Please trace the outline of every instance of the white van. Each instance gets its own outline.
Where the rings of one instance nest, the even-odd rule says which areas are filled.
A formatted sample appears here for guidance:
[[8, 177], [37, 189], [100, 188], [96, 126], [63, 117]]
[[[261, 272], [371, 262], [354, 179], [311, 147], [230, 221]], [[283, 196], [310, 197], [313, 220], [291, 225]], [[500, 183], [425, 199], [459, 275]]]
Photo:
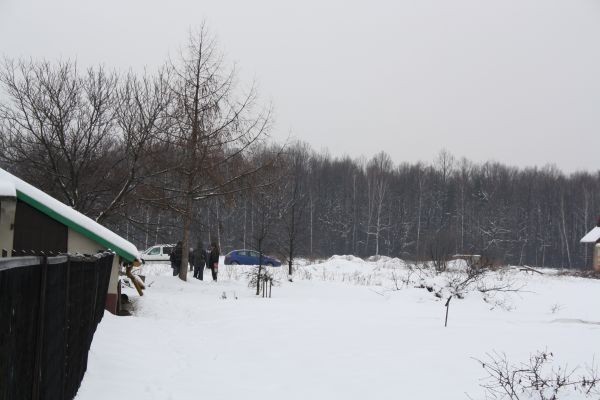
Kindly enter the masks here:
[[170, 255], [176, 244], [159, 244], [149, 248], [142, 252], [141, 257], [144, 262], [166, 263], [170, 263]]

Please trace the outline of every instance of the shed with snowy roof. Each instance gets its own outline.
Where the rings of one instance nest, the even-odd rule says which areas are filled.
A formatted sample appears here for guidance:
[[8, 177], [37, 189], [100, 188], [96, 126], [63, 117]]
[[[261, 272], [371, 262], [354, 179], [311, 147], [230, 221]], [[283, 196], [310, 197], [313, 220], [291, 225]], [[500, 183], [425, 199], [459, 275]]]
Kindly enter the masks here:
[[6, 257], [37, 254], [57, 254], [61, 253], [82, 254], [95, 254], [109, 249], [117, 255], [114, 259], [107, 296], [106, 309], [113, 313], [118, 313], [120, 296], [119, 273], [121, 265], [139, 265], [140, 257], [136, 246], [105, 227], [31, 185], [0, 168], [0, 249], [2, 257]]
[[594, 243], [593, 258], [593, 266], [596, 271], [600, 271], [600, 219], [599, 219], [596, 227], [589, 231], [580, 241], [582, 243]]

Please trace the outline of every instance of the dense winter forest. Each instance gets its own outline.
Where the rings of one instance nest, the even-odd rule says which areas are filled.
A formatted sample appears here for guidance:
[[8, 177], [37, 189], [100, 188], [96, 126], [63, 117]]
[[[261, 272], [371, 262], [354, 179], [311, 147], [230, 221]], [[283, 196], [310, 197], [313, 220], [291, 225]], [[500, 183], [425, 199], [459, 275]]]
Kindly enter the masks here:
[[[258, 240], [264, 235], [266, 251], [285, 256], [289, 250], [291, 235], [298, 255], [310, 257], [325, 257], [335, 254], [353, 254], [361, 256], [382, 255], [413, 259], [422, 259], [457, 254], [482, 254], [499, 261], [514, 264], [576, 268], [588, 267], [592, 249], [579, 243], [579, 239], [595, 224], [600, 207], [600, 174], [578, 173], [566, 176], [553, 167], [518, 169], [495, 163], [474, 164], [464, 159], [457, 161], [445, 151], [431, 164], [396, 164], [383, 152], [367, 161], [316, 153], [306, 145], [289, 145], [282, 159], [283, 179], [261, 190], [243, 192], [231, 197], [208, 200], [197, 209], [194, 223], [196, 236], [205, 240], [218, 240], [224, 249], [258, 247]], [[143, 206], [126, 208], [132, 224], [118, 228], [142, 247], [158, 242], [176, 241], [178, 223], [171, 219], [165, 229], [166, 217], [159, 210]]]
[[[107, 225], [142, 248], [158, 243], [182, 240], [194, 248], [200, 242], [218, 241], [224, 253], [235, 248], [256, 248], [281, 256], [327, 257], [334, 254], [383, 255], [419, 260], [461, 254], [484, 254], [499, 262], [555, 267], [584, 268], [592, 252], [578, 241], [593, 226], [600, 211], [600, 172], [583, 172], [566, 175], [553, 166], [520, 169], [493, 162], [479, 164], [455, 157], [443, 150], [429, 162], [412, 164], [390, 158], [384, 151], [367, 160], [316, 152], [308, 144], [296, 141], [279, 144], [270, 141], [271, 111], [258, 105], [254, 89], [239, 90], [233, 71], [224, 66], [211, 42], [201, 35], [190, 40], [187, 56], [168, 64], [154, 75], [117, 74], [98, 67], [81, 72], [73, 62], [4, 61], [0, 75], [0, 165], [4, 168], [91, 217]], [[410, 141], [411, 132], [389, 132]]]

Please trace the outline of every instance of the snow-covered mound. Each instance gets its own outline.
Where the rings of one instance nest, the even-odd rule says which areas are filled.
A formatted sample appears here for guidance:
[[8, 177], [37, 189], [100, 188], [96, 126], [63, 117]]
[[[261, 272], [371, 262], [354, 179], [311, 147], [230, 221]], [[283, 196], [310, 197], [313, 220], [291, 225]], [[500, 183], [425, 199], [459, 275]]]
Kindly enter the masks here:
[[351, 255], [335, 255], [326, 260], [329, 262], [341, 262], [346, 261], [352, 263], [359, 263], [359, 264], [364, 262], [364, 260], [358, 257]]

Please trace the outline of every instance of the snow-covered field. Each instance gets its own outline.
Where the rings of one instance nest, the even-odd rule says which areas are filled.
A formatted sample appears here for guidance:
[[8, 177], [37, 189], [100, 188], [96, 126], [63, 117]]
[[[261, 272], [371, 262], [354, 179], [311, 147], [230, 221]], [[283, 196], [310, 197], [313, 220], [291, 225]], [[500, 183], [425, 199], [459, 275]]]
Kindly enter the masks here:
[[[510, 361], [525, 361], [532, 352], [547, 349], [553, 352], [558, 363], [572, 367], [589, 365], [600, 352], [600, 281], [557, 275], [547, 270], [545, 275], [529, 274], [516, 269], [494, 274], [487, 279], [491, 282], [509, 282], [523, 286], [521, 292], [487, 296], [475, 291], [460, 299], [452, 300], [448, 327], [444, 328], [445, 301], [433, 295], [444, 285], [444, 276], [412, 274], [408, 284], [408, 269], [401, 260], [382, 258], [368, 262], [349, 256], [337, 256], [318, 264], [301, 263], [292, 283], [287, 282], [285, 268], [273, 269], [282, 283], [273, 289], [271, 299], [256, 297], [247, 284], [246, 267], [222, 267], [219, 282], [190, 280], [186, 283], [172, 277], [169, 266], [146, 266], [148, 289], [142, 298], [130, 295], [136, 306], [134, 317], [117, 317], [106, 313], [94, 337], [87, 370], [77, 400], [124, 399], [164, 400], [202, 399], [453, 399], [484, 398], [479, 384], [486, 373], [473, 358], [483, 358], [491, 351], [505, 352]], [[422, 282], [434, 290], [416, 288]]]

